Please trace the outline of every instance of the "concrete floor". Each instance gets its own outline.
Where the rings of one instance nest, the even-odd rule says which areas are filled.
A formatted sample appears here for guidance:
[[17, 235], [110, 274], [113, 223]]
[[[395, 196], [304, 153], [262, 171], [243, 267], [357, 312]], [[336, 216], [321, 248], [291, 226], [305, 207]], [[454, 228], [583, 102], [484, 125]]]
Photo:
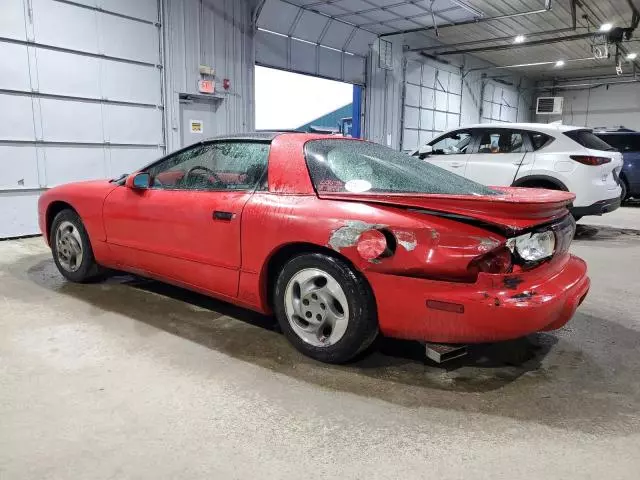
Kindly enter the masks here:
[[552, 334], [538, 334], [526, 340], [478, 349], [468, 358], [447, 368], [424, 363], [419, 344], [382, 340], [377, 351], [346, 367], [320, 365], [297, 354], [274, 328], [274, 321], [171, 286], [126, 276], [91, 285], [69, 284], [58, 274], [41, 238], [0, 242], [0, 479], [160, 479], [311, 478], [582, 479], [637, 479], [640, 462], [640, 234], [587, 227], [574, 243], [573, 251], [587, 260], [594, 287], [569, 326]]

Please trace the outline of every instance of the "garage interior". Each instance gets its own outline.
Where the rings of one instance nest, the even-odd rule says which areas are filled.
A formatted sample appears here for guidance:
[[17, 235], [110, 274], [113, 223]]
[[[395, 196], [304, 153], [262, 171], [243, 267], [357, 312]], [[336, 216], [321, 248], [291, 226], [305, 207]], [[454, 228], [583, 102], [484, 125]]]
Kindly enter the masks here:
[[[324, 365], [304, 357], [289, 346], [271, 319], [176, 287], [128, 275], [115, 275], [100, 283], [83, 285], [67, 283], [59, 274], [38, 229], [37, 200], [43, 192], [60, 184], [127, 174], [170, 152], [210, 136], [251, 131], [255, 128], [255, 65], [351, 83], [362, 88], [359, 128], [362, 138], [409, 153], [450, 128], [483, 123], [560, 122], [571, 126], [640, 128], [639, 42], [640, 4], [632, 0], [183, 0], [0, 0], [0, 363], [0, 478], [327, 478], [424, 478], [427, 474], [448, 478], [638, 478], [640, 427], [640, 319], [639, 280], [632, 267], [640, 262], [640, 204], [632, 200], [608, 215], [583, 218], [571, 251], [587, 261], [592, 284], [589, 296], [565, 329], [485, 348], [452, 367], [425, 362], [423, 346], [382, 338], [376, 351], [345, 366]], [[538, 98], [561, 98], [541, 113]]]

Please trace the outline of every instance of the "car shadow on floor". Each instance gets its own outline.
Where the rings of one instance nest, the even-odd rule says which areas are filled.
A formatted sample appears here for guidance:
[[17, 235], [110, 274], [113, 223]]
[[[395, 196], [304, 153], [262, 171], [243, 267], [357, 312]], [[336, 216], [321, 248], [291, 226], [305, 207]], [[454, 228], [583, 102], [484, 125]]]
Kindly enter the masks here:
[[[128, 275], [113, 276], [100, 283], [80, 285], [66, 282], [57, 272], [52, 260], [41, 258], [37, 263], [24, 266], [28, 280], [46, 289], [81, 300], [95, 309], [95, 318], [90, 312], [89, 320], [99, 322], [106, 311], [132, 318], [141, 325], [137, 332], [142, 336], [155, 335], [160, 329], [225, 354], [303, 381], [339, 391], [371, 397], [409, 407], [427, 406], [493, 414], [589, 431], [612, 427], [614, 421], [624, 418], [624, 429], [640, 427], [636, 413], [640, 405], [640, 396], [632, 380], [640, 370], [637, 361], [629, 362], [627, 357], [618, 354], [606, 356], [605, 360], [615, 365], [603, 365], [589, 354], [589, 348], [602, 334], [594, 330], [603, 329], [629, 352], [636, 352], [640, 343], [640, 333], [602, 319], [578, 315], [567, 330], [567, 339], [552, 334], [538, 334], [517, 341], [473, 347], [469, 356], [443, 365], [437, 365], [425, 359], [423, 347], [420, 343], [381, 338], [372, 349], [347, 365], [325, 365], [303, 356], [290, 346], [279, 330], [274, 319], [189, 291], [162, 283]], [[585, 324], [590, 332], [590, 338], [577, 340], [572, 331]], [[610, 377], [606, 372], [617, 368], [617, 377]]]
[[619, 246], [620, 243], [640, 241], [640, 231], [631, 229], [625, 229], [602, 226], [583, 224], [577, 224], [574, 239], [575, 242], [609, 242], [613, 245]]

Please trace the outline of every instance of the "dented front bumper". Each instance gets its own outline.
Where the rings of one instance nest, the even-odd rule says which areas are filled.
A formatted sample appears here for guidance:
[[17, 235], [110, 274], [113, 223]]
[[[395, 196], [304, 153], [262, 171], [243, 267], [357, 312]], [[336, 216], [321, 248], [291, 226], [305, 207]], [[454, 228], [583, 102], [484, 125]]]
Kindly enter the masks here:
[[[509, 275], [480, 274], [477, 281], [473, 284], [448, 282], [368, 272], [367, 277], [372, 287], [376, 298], [380, 328], [383, 334], [393, 337], [444, 343], [478, 343], [514, 339], [539, 331], [552, 330], [562, 327], [571, 318], [589, 290], [590, 283], [585, 262], [577, 257], [566, 254], [530, 271]], [[449, 312], [443, 306], [452, 305]]]

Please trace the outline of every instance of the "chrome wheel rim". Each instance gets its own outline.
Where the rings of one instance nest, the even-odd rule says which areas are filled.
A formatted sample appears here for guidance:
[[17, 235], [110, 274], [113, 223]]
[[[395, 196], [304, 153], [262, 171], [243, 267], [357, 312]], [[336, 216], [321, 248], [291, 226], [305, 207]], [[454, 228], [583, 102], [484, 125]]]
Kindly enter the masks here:
[[68, 221], [63, 221], [57, 229], [55, 239], [56, 243], [57, 257], [60, 265], [68, 272], [74, 272], [78, 270], [82, 263], [83, 255], [82, 240], [79, 232], [75, 225]]
[[311, 345], [318, 347], [327, 347], [334, 344], [340, 340], [346, 331], [349, 320], [349, 310], [346, 296], [341, 286], [333, 277], [323, 270], [310, 268], [301, 270], [294, 275], [288, 283], [285, 292], [285, 307], [287, 318], [292, 329], [302, 340]]

